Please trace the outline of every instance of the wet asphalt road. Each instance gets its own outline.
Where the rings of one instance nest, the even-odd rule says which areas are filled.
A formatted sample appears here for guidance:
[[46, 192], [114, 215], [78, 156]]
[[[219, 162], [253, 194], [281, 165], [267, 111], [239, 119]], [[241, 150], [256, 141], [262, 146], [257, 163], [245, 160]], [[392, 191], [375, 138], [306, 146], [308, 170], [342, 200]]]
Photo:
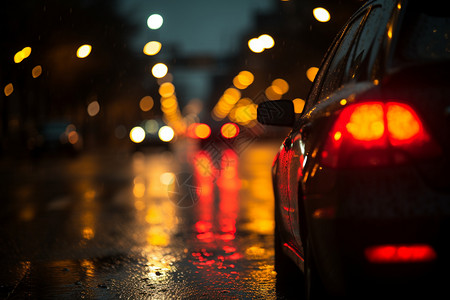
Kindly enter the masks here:
[[280, 142], [256, 142], [238, 153], [230, 150], [214, 154], [198, 150], [193, 144], [182, 144], [169, 151], [158, 149], [141, 152], [117, 151], [103, 151], [84, 153], [75, 158], [63, 157], [49, 157], [34, 161], [26, 160], [16, 161], [3, 159], [1, 163], [0, 260], [0, 298], [5, 299], [274, 299], [301, 299], [303, 294], [299, 274], [293, 274], [291, 283], [280, 283], [274, 270], [273, 231], [273, 203], [270, 174], [270, 167]]

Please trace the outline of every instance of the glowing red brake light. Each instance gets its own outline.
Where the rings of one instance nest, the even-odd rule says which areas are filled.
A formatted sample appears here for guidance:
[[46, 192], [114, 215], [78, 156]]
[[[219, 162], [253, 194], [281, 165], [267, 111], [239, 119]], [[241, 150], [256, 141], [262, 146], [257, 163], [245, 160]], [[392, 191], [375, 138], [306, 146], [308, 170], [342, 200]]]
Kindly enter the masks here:
[[322, 153], [322, 162], [329, 167], [348, 166], [376, 166], [406, 162], [408, 155], [415, 157], [423, 157], [435, 155], [440, 152], [440, 149], [425, 130], [419, 117], [409, 105], [395, 102], [367, 102], [351, 105], [343, 109], [333, 126]]
[[370, 103], [364, 105], [354, 106], [354, 110], [350, 113], [349, 119], [346, 123], [345, 128], [355, 140], [364, 141], [373, 141], [378, 140], [383, 137], [385, 129], [384, 124], [384, 116], [383, 105], [380, 103]]
[[366, 248], [364, 252], [366, 258], [369, 262], [374, 263], [404, 263], [425, 262], [429, 262], [435, 260], [437, 256], [435, 250], [430, 245], [424, 244], [414, 244], [412, 245], [379, 245]]

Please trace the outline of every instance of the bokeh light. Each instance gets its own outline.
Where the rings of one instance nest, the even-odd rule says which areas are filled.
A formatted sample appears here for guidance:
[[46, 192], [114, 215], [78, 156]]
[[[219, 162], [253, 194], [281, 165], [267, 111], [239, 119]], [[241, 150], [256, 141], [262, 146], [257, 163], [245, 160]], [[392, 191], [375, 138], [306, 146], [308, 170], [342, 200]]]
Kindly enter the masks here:
[[146, 44], [143, 49], [144, 54], [149, 55], [149, 56], [156, 55], [161, 50], [162, 46], [163, 45], [159, 42], [155, 41], [151, 41]]
[[158, 132], [158, 135], [161, 140], [165, 142], [169, 142], [173, 139], [175, 134], [173, 129], [169, 126], [162, 126]]
[[150, 29], [155, 30], [160, 28], [163, 24], [163, 18], [161, 15], [157, 14], [151, 14], [147, 20], [147, 24]]
[[14, 84], [10, 83], [6, 85], [4, 89], [5, 96], [9, 96], [13, 93], [14, 89], [13, 85]]
[[264, 51], [264, 45], [262, 41], [257, 38], [253, 38], [248, 41], [248, 45], [250, 50], [255, 53], [260, 53]]
[[151, 71], [153, 76], [156, 78], [161, 78], [165, 76], [168, 72], [168, 67], [163, 63], [158, 63], [153, 66]]
[[272, 82], [272, 86], [276, 93], [282, 95], [288, 92], [289, 88], [289, 85], [286, 80], [279, 78], [277, 79], [276, 79]]
[[14, 57], [14, 61], [15, 63], [19, 63], [23, 61], [25, 59], [31, 55], [31, 51], [32, 51], [31, 47], [25, 47], [20, 51], [16, 53]]
[[331, 18], [330, 14], [326, 9], [321, 7], [318, 7], [313, 9], [313, 14], [316, 20], [320, 22], [328, 22]]
[[306, 75], [309, 81], [313, 82], [316, 76], [319, 69], [316, 67], [312, 67], [307, 70]]
[[76, 53], [78, 58], [86, 58], [91, 53], [92, 47], [91, 45], [86, 44], [81, 46], [80, 46], [77, 51], [77, 53]]
[[35, 66], [32, 70], [32, 77], [35, 78], [39, 77], [42, 73], [42, 67], [39, 65]]
[[303, 109], [304, 109], [305, 101], [303, 99], [297, 98], [293, 100], [294, 108], [295, 113], [299, 114], [302, 113]]
[[263, 34], [258, 38], [262, 43], [265, 49], [269, 49], [273, 47], [275, 45], [275, 41], [274, 40], [271, 36], [267, 34]]
[[133, 141], [135, 143], [141, 143], [145, 138], [146, 133], [145, 132], [143, 128], [139, 126], [135, 126], [137, 127], [132, 128], [129, 135], [132, 142]]
[[209, 137], [211, 133], [211, 131], [210, 127], [206, 124], [201, 123], [196, 126], [195, 127], [194, 131], [196, 136], [197, 137], [201, 139], [205, 139]]
[[236, 137], [239, 133], [239, 128], [236, 124], [232, 123], [225, 123], [221, 128], [221, 133], [223, 137], [228, 138], [232, 138]]
[[159, 89], [159, 94], [163, 97], [168, 98], [166, 97], [171, 97], [175, 92], [175, 86], [170, 82], [166, 82], [162, 84], [161, 85]]
[[146, 112], [152, 109], [154, 105], [154, 101], [152, 97], [150, 96], [146, 96], [142, 98], [139, 103], [140, 109], [145, 112]]
[[89, 116], [93, 117], [98, 114], [100, 110], [100, 106], [98, 101], [93, 101], [88, 105], [87, 109], [87, 113], [88, 111]]

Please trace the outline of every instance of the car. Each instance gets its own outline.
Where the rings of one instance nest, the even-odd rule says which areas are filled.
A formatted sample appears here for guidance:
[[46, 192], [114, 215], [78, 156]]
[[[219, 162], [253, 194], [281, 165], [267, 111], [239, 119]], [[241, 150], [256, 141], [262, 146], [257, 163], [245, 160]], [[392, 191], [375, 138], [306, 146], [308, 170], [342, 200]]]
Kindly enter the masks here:
[[450, 13], [444, 1], [392, 0], [376, 0], [367, 2], [357, 11], [340, 31], [327, 51], [306, 100], [305, 107], [301, 114], [295, 114], [292, 101], [284, 100], [263, 102], [258, 105], [258, 122], [267, 125], [291, 126], [292, 130], [284, 140], [273, 162], [272, 173], [275, 204], [275, 268], [278, 274], [288, 275], [293, 265], [299, 266], [304, 278], [307, 299], [321, 299], [326, 296], [359, 296], [364, 299], [376, 293], [385, 297], [407, 293], [433, 295], [444, 288], [449, 280], [450, 177]]
[[28, 138], [28, 147], [33, 157], [39, 157], [45, 155], [68, 154], [66, 155], [74, 156], [80, 153], [83, 148], [83, 140], [81, 134], [73, 123], [67, 120], [50, 120], [39, 126], [38, 130]]

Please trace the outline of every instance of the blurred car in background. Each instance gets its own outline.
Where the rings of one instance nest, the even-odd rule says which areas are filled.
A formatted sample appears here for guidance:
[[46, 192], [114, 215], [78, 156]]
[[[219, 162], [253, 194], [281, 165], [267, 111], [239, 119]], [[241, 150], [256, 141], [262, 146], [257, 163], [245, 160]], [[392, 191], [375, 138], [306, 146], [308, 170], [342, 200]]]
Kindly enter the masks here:
[[289, 270], [294, 263], [304, 271], [307, 299], [323, 299], [324, 294], [337, 295], [381, 295], [385, 297], [396, 297], [407, 293], [433, 295], [448, 282], [450, 268], [448, 233], [450, 229], [450, 182], [448, 174], [450, 167], [450, 14], [444, 1], [404, 1], [378, 0], [368, 2], [357, 11], [337, 36], [326, 54], [312, 87], [302, 114], [296, 117], [291, 100], [264, 102], [258, 106], [258, 119], [262, 124], [292, 126], [292, 130], [284, 141], [273, 163], [273, 181], [275, 197], [275, 262], [277, 273], [289, 276]]
[[28, 139], [28, 146], [33, 157], [34, 156], [50, 155], [61, 154], [76, 155], [83, 149], [83, 140], [81, 135], [74, 124], [68, 121], [50, 121], [45, 123], [38, 129], [37, 133]]
[[235, 146], [234, 143], [236, 139], [240, 132], [240, 127], [236, 124], [232, 122], [215, 122], [211, 125], [204, 123], [194, 123], [189, 126], [186, 133], [187, 137], [194, 140], [198, 141], [201, 148], [206, 149], [215, 148], [224, 150], [225, 149], [232, 148]]
[[175, 139], [175, 133], [173, 129], [169, 126], [165, 124], [162, 120], [158, 119], [150, 119], [142, 122], [137, 126], [133, 127], [130, 131], [129, 136], [130, 140], [134, 143], [136, 150], [149, 149], [155, 147], [160, 147], [169, 148], [170, 143]]

